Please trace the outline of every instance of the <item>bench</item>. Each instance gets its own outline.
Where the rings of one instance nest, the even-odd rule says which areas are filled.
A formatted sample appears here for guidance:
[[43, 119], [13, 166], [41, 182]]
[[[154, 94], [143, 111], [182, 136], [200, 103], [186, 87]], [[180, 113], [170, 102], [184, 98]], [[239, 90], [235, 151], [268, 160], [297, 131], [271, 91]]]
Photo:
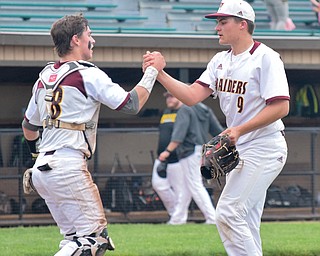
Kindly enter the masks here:
[[[267, 28], [264, 29], [260, 28], [256, 28], [253, 35], [256, 36], [315, 36], [317, 32], [319, 34], [318, 30], [314, 29], [296, 29], [291, 31], [281, 30], [274, 30]], [[217, 33], [214, 29], [214, 26], [213, 26], [206, 24], [200, 24], [196, 26], [196, 31], [200, 34], [208, 34], [208, 33], [213, 35]]]
[[[113, 26], [109, 27], [99, 26], [94, 26], [90, 29], [95, 33], [142, 33], [146, 34], [163, 33], [167, 33], [176, 31], [176, 29], [174, 28], [162, 27], [129, 27]], [[49, 32], [51, 28], [51, 26], [47, 25], [9, 25], [11, 24], [6, 25], [0, 24], [0, 31], [15, 32], [21, 31], [26, 32]]]
[[[17, 12], [13, 13], [3, 12], [4, 13], [0, 13], [0, 18], [20, 18], [24, 21], [27, 21], [31, 19], [57, 19], [62, 18], [65, 14], [45, 13], [37, 13], [31, 12], [33, 13], [27, 13]], [[127, 20], [147, 20], [148, 18], [149, 17], [143, 16], [138, 16], [132, 15], [134, 16], [124, 15], [104, 15], [88, 14], [84, 13], [84, 17], [88, 19], [89, 20], [116, 20], [119, 22], [123, 22]]]
[[[315, 23], [319, 22], [317, 21], [315, 16], [311, 16], [313, 17], [292, 17], [292, 21], [296, 24], [301, 24], [310, 25], [314, 23]], [[255, 21], [255, 23], [269, 23], [270, 21], [270, 19], [268, 18], [257, 18]]]
[[253, 35], [254, 36], [314, 36], [315, 30], [299, 29], [301, 30], [296, 29], [291, 31], [281, 30], [262, 29], [255, 29]]
[[38, 7], [53, 7], [57, 8], [61, 7], [68, 8], [85, 8], [89, 11], [95, 10], [97, 8], [106, 8], [110, 9], [115, 8], [118, 6], [116, 4], [106, 3], [107, 4], [101, 3], [89, 3], [85, 2], [81, 3], [77, 2], [78, 3], [66, 2], [45, 2], [41, 1], [33, 2], [19, 2], [11, 1], [5, 2], [1, 1], [0, 3], [0, 7], [6, 6], [7, 7], [33, 7], [31, 8]]
[[[172, 5], [171, 9], [174, 10], [183, 10], [187, 12], [201, 11], [205, 11], [212, 12], [218, 10], [219, 6], [207, 5]], [[308, 12], [313, 13], [312, 7], [298, 7], [290, 6], [289, 9], [290, 14], [296, 12]], [[266, 7], [262, 6], [258, 6], [258, 7], [253, 6], [253, 8], [256, 12], [259, 11], [267, 11]]]
[[119, 28], [119, 33], [134, 34], [163, 34], [176, 33], [176, 28], [160, 27], [152, 28], [154, 27], [123, 27]]
[[[192, 13], [186, 13], [168, 12], [166, 16], [167, 21], [181, 21], [200, 22], [204, 22], [202, 21], [209, 22], [216, 22], [215, 20], [206, 18], [204, 16]], [[316, 17], [315, 15], [305, 15], [303, 16], [291, 17], [294, 23], [298, 23], [302, 24], [310, 25], [316, 22], [317, 22]], [[264, 16], [260, 15], [262, 16], [256, 17], [255, 23], [266, 23], [266, 24], [270, 22], [270, 18], [268, 16]]]
[[[0, 31], [5, 32], [3, 31], [10, 32], [49, 32], [51, 28], [51, 26], [43, 25], [36, 25], [38, 26], [32, 25], [0, 25]], [[104, 27], [102, 28], [92, 28], [90, 29], [94, 32], [114, 33], [118, 33], [119, 32], [119, 28], [117, 27]]]

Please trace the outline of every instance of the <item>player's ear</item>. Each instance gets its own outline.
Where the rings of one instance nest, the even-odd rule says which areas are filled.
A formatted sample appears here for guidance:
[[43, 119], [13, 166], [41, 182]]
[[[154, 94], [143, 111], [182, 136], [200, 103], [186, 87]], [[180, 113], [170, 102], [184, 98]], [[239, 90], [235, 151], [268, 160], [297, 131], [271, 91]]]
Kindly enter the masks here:
[[240, 24], [240, 29], [243, 30], [243, 29], [247, 29], [248, 25], [247, 21], [245, 20], [241, 20], [239, 26]]
[[73, 35], [70, 42], [70, 46], [72, 47], [74, 45], [78, 45], [80, 40], [79, 39], [78, 35]]

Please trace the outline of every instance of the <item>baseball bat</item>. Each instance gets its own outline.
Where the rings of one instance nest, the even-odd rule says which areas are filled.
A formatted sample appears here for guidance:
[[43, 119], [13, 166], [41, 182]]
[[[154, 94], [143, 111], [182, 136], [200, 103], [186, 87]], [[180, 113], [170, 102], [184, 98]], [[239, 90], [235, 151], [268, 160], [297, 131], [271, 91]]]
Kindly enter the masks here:
[[128, 155], [125, 156], [129, 164], [129, 166], [131, 170], [133, 173], [137, 173], [137, 171], [135, 167], [131, 161], [130, 160]]

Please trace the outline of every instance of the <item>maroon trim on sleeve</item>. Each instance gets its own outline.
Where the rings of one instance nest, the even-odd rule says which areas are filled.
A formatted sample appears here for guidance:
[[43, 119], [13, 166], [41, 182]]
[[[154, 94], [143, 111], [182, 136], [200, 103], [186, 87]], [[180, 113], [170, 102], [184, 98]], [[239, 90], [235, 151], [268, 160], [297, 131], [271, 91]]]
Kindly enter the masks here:
[[25, 116], [27, 115], [24, 115], [25, 122], [26, 120], [29, 124], [29, 119]]
[[128, 101], [130, 97], [130, 93], [128, 93], [126, 98], [125, 99], [115, 110], [117, 110], [117, 111], [123, 108], [123, 107]]
[[275, 96], [277, 97], [273, 97], [266, 100], [266, 104], [268, 104], [276, 100], [290, 100], [290, 97], [288, 96]]
[[261, 46], [261, 42], [255, 41], [254, 40], [254, 44], [250, 51], [251, 56], [252, 55], [256, 49], [257, 49], [260, 44]]
[[195, 83], [197, 83], [203, 86], [204, 87], [210, 88], [209, 87], [210, 85], [203, 82], [199, 80], [196, 80]]

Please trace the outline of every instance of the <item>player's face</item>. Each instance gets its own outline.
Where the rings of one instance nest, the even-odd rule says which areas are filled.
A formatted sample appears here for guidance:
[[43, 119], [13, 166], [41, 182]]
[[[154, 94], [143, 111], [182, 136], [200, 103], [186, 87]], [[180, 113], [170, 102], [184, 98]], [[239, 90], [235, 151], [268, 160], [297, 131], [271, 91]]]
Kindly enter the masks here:
[[222, 45], [232, 45], [238, 41], [240, 39], [239, 34], [240, 29], [239, 27], [239, 23], [237, 23], [233, 17], [221, 17], [217, 19], [217, 24], [215, 28], [219, 37], [219, 43]]
[[79, 38], [81, 42], [81, 46], [82, 60], [88, 60], [92, 58], [94, 43], [95, 45], [95, 41], [92, 36], [92, 32], [90, 28], [88, 26], [87, 28], [83, 33], [80, 38]]

